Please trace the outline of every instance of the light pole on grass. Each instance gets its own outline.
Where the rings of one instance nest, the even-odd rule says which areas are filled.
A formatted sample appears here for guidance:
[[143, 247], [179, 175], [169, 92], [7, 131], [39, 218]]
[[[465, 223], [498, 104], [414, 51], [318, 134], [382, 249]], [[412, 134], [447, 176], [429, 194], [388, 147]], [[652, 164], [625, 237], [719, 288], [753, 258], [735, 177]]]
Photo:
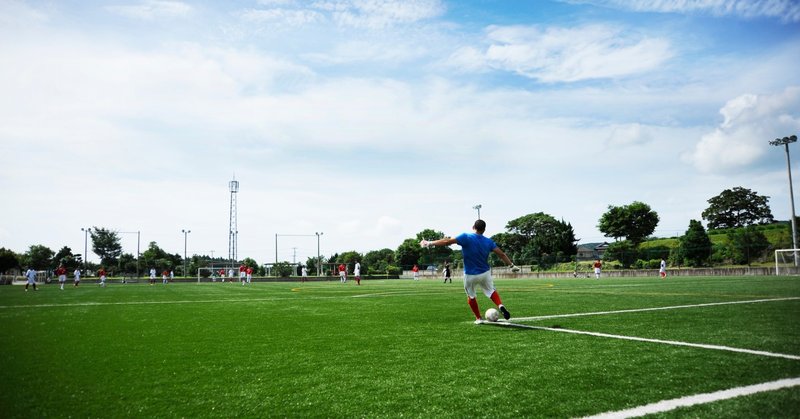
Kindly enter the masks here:
[[183, 229], [181, 231], [184, 235], [184, 266], [183, 273], [184, 278], [188, 277], [187, 276], [187, 270], [186, 272], [187, 266], [187, 237], [190, 232], [191, 234], [191, 230]]
[[81, 228], [81, 229], [85, 234], [85, 249], [83, 257], [83, 260], [84, 270], [86, 270], [88, 265], [87, 266], [88, 260], [88, 235], [91, 231], [91, 227], [87, 227], [85, 228]]
[[[796, 228], [795, 211], [791, 171], [790, 156], [788, 145], [797, 141], [797, 135], [793, 135], [789, 137], [778, 138], [769, 142], [770, 145], [777, 146], [784, 146], [786, 155], [788, 172], [789, 186], [791, 209], [791, 225], [792, 231], [793, 249], [797, 249], [798, 247]], [[798, 266], [798, 256], [796, 250], [793, 258], [795, 266]]]
[[480, 210], [482, 207], [482, 205], [480, 204], [473, 206], [473, 209], [477, 210], [477, 219], [480, 219]]
[[314, 232], [317, 237], [317, 273], [318, 277], [321, 276], [321, 270], [320, 249], [320, 236], [324, 234], [323, 232]]

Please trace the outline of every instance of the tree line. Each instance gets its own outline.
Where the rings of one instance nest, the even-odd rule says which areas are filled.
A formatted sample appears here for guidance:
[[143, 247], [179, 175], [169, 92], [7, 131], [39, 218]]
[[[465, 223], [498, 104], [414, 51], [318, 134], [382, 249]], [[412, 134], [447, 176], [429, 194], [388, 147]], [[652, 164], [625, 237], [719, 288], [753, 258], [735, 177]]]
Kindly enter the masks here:
[[[597, 227], [605, 236], [614, 239], [605, 252], [603, 259], [617, 261], [622, 268], [649, 266], [659, 259], [669, 259], [671, 266], [706, 266], [713, 263], [748, 264], [770, 248], [769, 242], [759, 226], [775, 222], [768, 204], [769, 198], [742, 187], [733, 187], [708, 200], [709, 206], [701, 215], [709, 230], [698, 220], [690, 220], [686, 232], [678, 238], [677, 246], [642, 246], [651, 236], [659, 223], [659, 215], [648, 205], [639, 201], [619, 206], [609, 205], [598, 221]], [[0, 272], [26, 267], [42, 270], [51, 270], [62, 264], [70, 271], [79, 268], [95, 269], [101, 266], [117, 275], [146, 275], [150, 268], [175, 271], [178, 276], [193, 276], [201, 267], [222, 266], [233, 262], [204, 255], [194, 255], [184, 261], [180, 254], [169, 254], [152, 241], [139, 258], [129, 253], [123, 253], [119, 233], [106, 228], [94, 227], [90, 232], [93, 252], [101, 258], [100, 264], [85, 264], [84, 255], [74, 253], [66, 245], [56, 252], [42, 245], [33, 245], [22, 255], [0, 247]], [[538, 269], [548, 269], [559, 264], [576, 261], [578, 240], [570, 223], [542, 212], [536, 212], [508, 221], [503, 232], [490, 237], [519, 265], [530, 265]], [[413, 238], [406, 239], [395, 249], [386, 248], [362, 253], [350, 251], [324, 256], [307, 258], [306, 265], [310, 275], [318, 275], [317, 266], [330, 267], [343, 263], [352, 268], [356, 261], [361, 262], [363, 275], [377, 274], [396, 275], [417, 264], [421, 269], [449, 262], [457, 269], [462, 264], [461, 253], [445, 247], [423, 249], [418, 245], [421, 240], [435, 240], [446, 236], [443, 232], [425, 228]], [[296, 275], [298, 267], [286, 261], [271, 266], [270, 275]], [[266, 275], [265, 267], [249, 257], [235, 263], [252, 267], [257, 275]], [[724, 246], [715, 246], [708, 235], [721, 231], [726, 232], [727, 240]], [[500, 265], [500, 261], [492, 255], [491, 264]]]

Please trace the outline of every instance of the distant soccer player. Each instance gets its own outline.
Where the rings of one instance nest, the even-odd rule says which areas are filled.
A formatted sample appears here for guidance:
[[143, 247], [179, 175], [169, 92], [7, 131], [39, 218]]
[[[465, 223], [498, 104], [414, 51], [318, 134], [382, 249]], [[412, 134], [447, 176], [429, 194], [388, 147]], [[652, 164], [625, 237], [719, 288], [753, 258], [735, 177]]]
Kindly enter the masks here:
[[416, 281], [420, 280], [419, 279], [419, 269], [418, 265], [415, 264], [412, 268], [413, 275], [413, 279]]
[[357, 261], [355, 262], [354, 271], [354, 276], [356, 280], [357, 285], [360, 285], [361, 277], [361, 267], [360, 263]]
[[26, 280], [25, 290], [27, 293], [28, 289], [28, 286], [31, 285], [33, 286], [33, 290], [37, 292], [36, 279], [36, 271], [29, 267], [25, 274]]
[[100, 278], [100, 284], [98, 284], [102, 287], [105, 287], [106, 285], [107, 274], [104, 268], [100, 266], [100, 271], [99, 269], [98, 274]]
[[239, 276], [240, 280], [242, 283], [243, 286], [246, 280], [246, 266], [243, 264], [241, 264], [239, 268]]
[[302, 266], [301, 273], [301, 282], [306, 282], [308, 275], [308, 271], [306, 266]]
[[163, 270], [165, 271], [162, 271], [162, 284], [167, 284], [168, 282], [168, 277], [169, 273], [167, 270]]
[[156, 281], [156, 270], [155, 268], [151, 268], [149, 272], [149, 281], [150, 285], [154, 285]]
[[340, 278], [340, 282], [342, 283], [346, 283], [347, 278], [346, 277], [346, 267], [344, 264], [340, 264], [338, 268], [338, 270]]
[[660, 264], [660, 271], [659, 269], [660, 276], [662, 279], [666, 278], [666, 262], [662, 257]]
[[81, 273], [80, 269], [78, 268], [77, 267], [73, 273], [74, 279], [74, 287], [78, 287], [79, 283], [80, 283]]
[[55, 270], [55, 274], [58, 275], [58, 280], [60, 285], [60, 289], [64, 291], [64, 287], [66, 280], [66, 269], [63, 265], [59, 265], [59, 267]]
[[601, 274], [602, 264], [600, 260], [598, 259], [593, 263], [594, 272], [596, 279], [600, 279]]
[[225, 281], [225, 272], [224, 268], [219, 270], [219, 275], [223, 284]]
[[476, 287], [481, 288], [484, 294], [494, 302], [507, 321], [511, 316], [507, 308], [503, 305], [502, 301], [494, 286], [493, 280], [488, 262], [489, 253], [494, 253], [505, 263], [510, 266], [512, 273], [520, 270], [499, 247], [491, 239], [484, 236], [486, 225], [485, 221], [477, 219], [472, 228], [474, 233], [463, 233], [454, 238], [449, 237], [433, 241], [422, 240], [420, 244], [424, 247], [437, 246], [447, 246], [455, 244], [461, 245], [464, 262], [464, 285], [468, 298], [468, 304], [476, 318], [475, 324], [483, 323], [481, 312], [477, 301]]
[[253, 270], [251, 266], [250, 268], [249, 265], [246, 269], [246, 280], [247, 284], [250, 284], [251, 282]]
[[451, 272], [451, 267], [449, 261], [446, 261], [444, 265], [444, 283], [448, 283], [448, 279], [450, 283], [452, 283]]

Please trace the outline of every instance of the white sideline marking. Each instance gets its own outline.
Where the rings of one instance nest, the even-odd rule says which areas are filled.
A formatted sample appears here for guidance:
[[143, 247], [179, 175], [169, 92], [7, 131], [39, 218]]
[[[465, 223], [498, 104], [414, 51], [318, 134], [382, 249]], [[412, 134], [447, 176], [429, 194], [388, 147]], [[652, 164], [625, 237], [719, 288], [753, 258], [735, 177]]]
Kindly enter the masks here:
[[613, 412], [608, 412], [586, 417], [584, 419], [617, 419], [637, 417], [645, 415], [670, 411], [682, 407], [686, 407], [739, 397], [768, 391], [772, 391], [796, 386], [800, 385], [800, 378], [791, 378], [753, 385], [734, 388], [715, 392], [682, 397], [680, 398], [662, 401], [629, 409]]
[[736, 301], [697, 304], [674, 306], [631, 309], [598, 312], [576, 313], [553, 315], [526, 317], [518, 317], [513, 319], [520, 321], [532, 321], [557, 318], [576, 317], [584, 316], [601, 315], [627, 313], [666, 310], [703, 307], [737, 304], [744, 304], [781, 301], [800, 300], [800, 297], [788, 297], [784, 298], [778, 298]]
[[685, 342], [645, 338], [629, 336], [608, 334], [604, 333], [584, 331], [569, 329], [535, 326], [512, 323], [495, 322], [487, 324], [508, 327], [512, 327], [568, 333], [633, 341], [664, 344], [676, 346], [682, 346], [725, 351], [772, 357], [794, 360], [800, 360], [800, 356], [795, 355], [745, 349], [718, 345], [701, 344]]

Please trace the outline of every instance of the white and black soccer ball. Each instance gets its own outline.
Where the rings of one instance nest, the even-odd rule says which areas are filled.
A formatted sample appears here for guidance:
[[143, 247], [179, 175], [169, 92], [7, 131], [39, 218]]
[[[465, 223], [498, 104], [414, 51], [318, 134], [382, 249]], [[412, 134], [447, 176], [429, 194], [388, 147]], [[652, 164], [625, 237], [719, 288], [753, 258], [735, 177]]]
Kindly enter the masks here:
[[485, 319], [491, 322], [497, 322], [499, 318], [499, 313], [497, 309], [493, 308], [489, 308], [485, 313]]

